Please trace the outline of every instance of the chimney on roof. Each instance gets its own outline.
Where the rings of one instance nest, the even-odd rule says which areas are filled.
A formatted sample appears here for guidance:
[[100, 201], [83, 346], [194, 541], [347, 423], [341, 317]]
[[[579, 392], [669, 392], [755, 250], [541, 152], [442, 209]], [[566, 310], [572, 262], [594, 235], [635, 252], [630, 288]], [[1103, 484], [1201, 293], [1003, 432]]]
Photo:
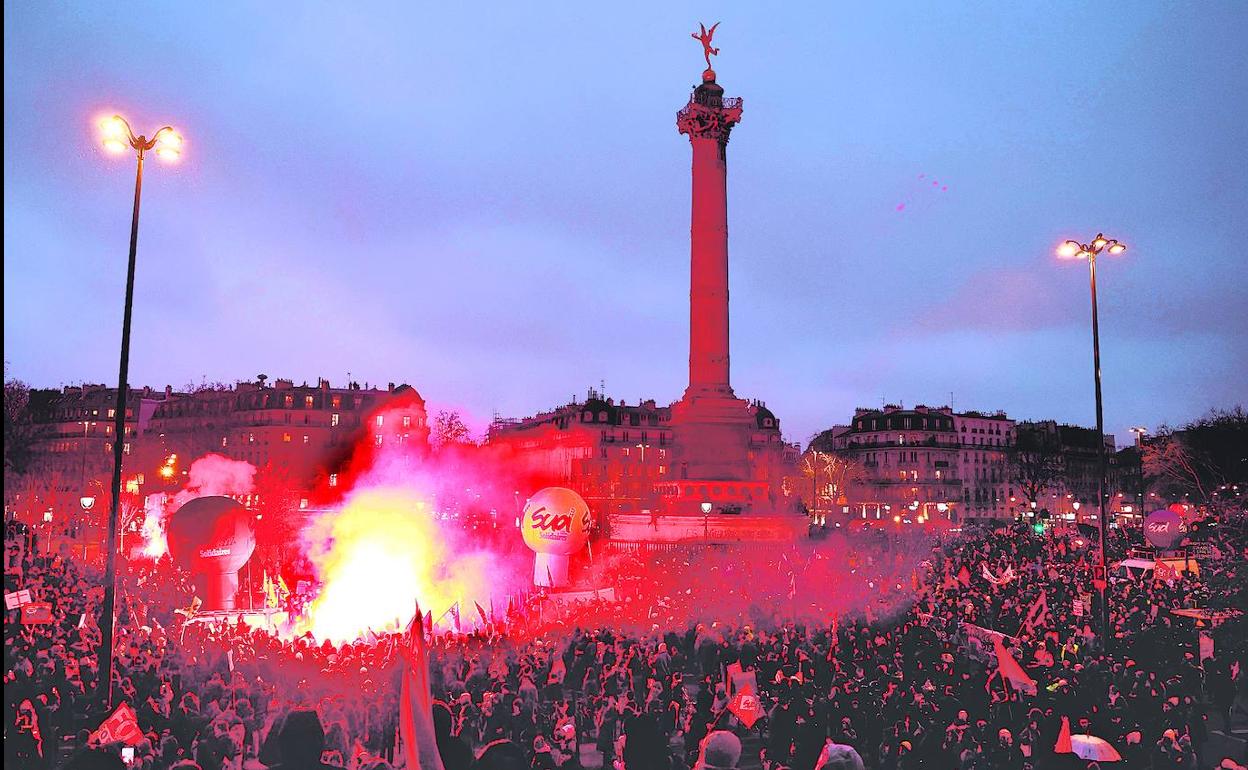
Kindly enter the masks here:
[[388, 385], [388, 392], [393, 393], [395, 389], [395, 383], [393, 382], [389, 382]]
[[165, 389], [165, 393], [166, 399], [170, 398], [172, 394], [172, 386], [167, 384]]

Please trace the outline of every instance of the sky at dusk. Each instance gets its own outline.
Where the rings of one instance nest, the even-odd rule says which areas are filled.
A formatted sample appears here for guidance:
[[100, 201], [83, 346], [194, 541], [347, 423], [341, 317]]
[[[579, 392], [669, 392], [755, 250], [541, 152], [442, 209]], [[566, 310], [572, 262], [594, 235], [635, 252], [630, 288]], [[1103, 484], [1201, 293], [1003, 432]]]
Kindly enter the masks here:
[[675, 401], [687, 384], [690, 148], [674, 123], [705, 63], [690, 31], [718, 20], [716, 72], [728, 95], [744, 97], [744, 115], [728, 146], [733, 384], [739, 396], [767, 401], [794, 442], [882, 401], [1006, 411], [1011, 417], [1094, 424], [1087, 264], [1055, 259], [1055, 245], [1103, 231], [1131, 248], [1098, 264], [1106, 429], [1129, 442], [1128, 426], [1182, 422], [1248, 396], [1248, 3], [1089, 3], [643, 3], [150, 4], [6, 2], [4, 12], [4, 355], [10, 374], [39, 387], [116, 380], [134, 161], [105, 154], [94, 123], [115, 110], [146, 132], [173, 122], [188, 140], [179, 166], [150, 162], [144, 181], [130, 382], [134, 385], [273, 378], [413, 384], [435, 408], [459, 408], [481, 429], [494, 411], [519, 417], [564, 403], [604, 380], [609, 396]]

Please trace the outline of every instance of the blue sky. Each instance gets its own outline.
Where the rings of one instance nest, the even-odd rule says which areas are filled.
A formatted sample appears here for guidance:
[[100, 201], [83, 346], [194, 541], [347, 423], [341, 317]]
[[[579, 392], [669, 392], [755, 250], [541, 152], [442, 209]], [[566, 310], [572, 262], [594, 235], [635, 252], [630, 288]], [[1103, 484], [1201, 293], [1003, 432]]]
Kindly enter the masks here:
[[1126, 427], [1183, 421], [1248, 394], [1248, 223], [1248, 3], [977, 3], [889, 4], [374, 4], [213, 4], [5, 3], [4, 346], [11, 373], [39, 386], [115, 381], [133, 166], [99, 150], [93, 120], [114, 110], [151, 129], [170, 121], [184, 130], [188, 151], [178, 167], [152, 163], [144, 185], [131, 376], [136, 385], [269, 377], [413, 383], [434, 406], [459, 407], [481, 426], [493, 411], [522, 416], [561, 403], [603, 380], [614, 397], [675, 400], [687, 380], [689, 147], [673, 123], [704, 63], [689, 32], [718, 20], [716, 71], [728, 94], [744, 96], [744, 114], [728, 151], [734, 385], [739, 395], [766, 400], [795, 441], [882, 400], [1006, 411], [1012, 416], [1093, 423], [1087, 267], [1054, 259], [1056, 243], [1103, 230], [1132, 248], [1099, 266], [1106, 427], [1127, 441]]

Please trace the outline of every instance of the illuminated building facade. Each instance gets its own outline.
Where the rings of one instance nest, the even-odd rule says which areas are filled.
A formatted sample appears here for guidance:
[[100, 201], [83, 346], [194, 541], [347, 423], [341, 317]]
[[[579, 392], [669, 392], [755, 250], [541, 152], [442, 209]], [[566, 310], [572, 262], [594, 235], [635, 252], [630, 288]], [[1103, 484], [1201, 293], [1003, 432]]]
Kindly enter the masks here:
[[889, 404], [881, 409], [858, 408], [849, 426], [832, 435], [822, 434], [815, 441], [852, 461], [860, 468], [860, 474], [848, 485], [847, 502], [851, 516], [874, 520], [917, 523], [936, 518], [958, 521], [963, 504], [959, 435], [951, 410], [916, 406], [912, 410]]

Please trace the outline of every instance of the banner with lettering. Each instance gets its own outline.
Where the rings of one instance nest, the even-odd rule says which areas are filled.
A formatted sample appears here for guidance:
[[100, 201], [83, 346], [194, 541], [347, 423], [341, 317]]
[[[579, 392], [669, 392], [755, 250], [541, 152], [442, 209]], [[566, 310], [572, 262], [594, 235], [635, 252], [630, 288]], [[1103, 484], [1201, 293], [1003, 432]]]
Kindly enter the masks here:
[[137, 722], [137, 718], [135, 713], [128, 703], [122, 703], [100, 726], [95, 732], [91, 733], [89, 740], [96, 745], [106, 745], [111, 743], [120, 742], [133, 747], [144, 740], [144, 735]]

